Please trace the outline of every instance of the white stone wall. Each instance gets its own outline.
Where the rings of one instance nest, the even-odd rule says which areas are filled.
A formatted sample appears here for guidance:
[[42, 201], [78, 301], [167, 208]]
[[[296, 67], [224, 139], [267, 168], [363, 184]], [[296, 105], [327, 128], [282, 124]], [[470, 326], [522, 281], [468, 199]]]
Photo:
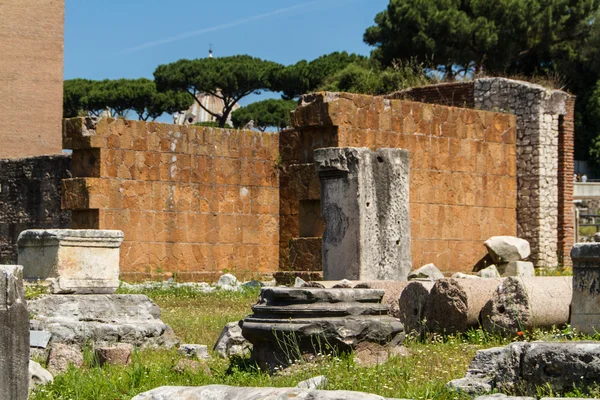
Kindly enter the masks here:
[[565, 104], [568, 97], [567, 93], [524, 82], [501, 78], [485, 78], [474, 81], [474, 100], [475, 108], [492, 111], [511, 113], [517, 116], [517, 136], [516, 140], [517, 162], [517, 234], [530, 242], [532, 250], [531, 261], [538, 267], [556, 267], [558, 263], [558, 146], [560, 116], [566, 114]]

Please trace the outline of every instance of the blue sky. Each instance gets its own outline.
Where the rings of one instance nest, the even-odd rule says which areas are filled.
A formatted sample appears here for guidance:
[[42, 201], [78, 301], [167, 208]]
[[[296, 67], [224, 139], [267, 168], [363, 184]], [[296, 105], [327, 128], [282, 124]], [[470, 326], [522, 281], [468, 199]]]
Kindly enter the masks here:
[[[368, 55], [371, 48], [361, 41], [365, 29], [373, 24], [374, 15], [386, 8], [389, 0], [223, 0], [219, 1], [197, 0], [104, 0], [97, 2], [82, 0], [66, 0], [65, 33], [65, 78], [109, 79], [151, 77], [156, 66], [183, 58], [205, 58], [212, 43], [215, 56], [247, 54], [287, 65], [303, 59], [311, 60], [326, 53], [343, 50]], [[258, 98], [249, 96], [240, 103], [246, 104]], [[274, 97], [272, 93], [260, 97]]]

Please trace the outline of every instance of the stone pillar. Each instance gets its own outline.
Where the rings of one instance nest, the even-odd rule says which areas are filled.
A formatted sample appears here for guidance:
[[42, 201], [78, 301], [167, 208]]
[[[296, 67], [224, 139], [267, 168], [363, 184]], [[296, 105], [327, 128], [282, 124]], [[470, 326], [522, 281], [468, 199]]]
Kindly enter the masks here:
[[26, 400], [28, 396], [29, 333], [29, 316], [23, 286], [23, 280], [22, 276], [23, 270], [22, 266], [4, 265], [0, 267], [0, 400]]
[[600, 243], [578, 243], [572, 248], [571, 255], [573, 266], [573, 291], [570, 320], [572, 327], [585, 334], [593, 334], [600, 331]]
[[406, 280], [412, 266], [410, 238], [409, 189], [409, 155], [406, 149], [380, 149], [374, 152], [366, 148], [325, 148], [314, 150], [314, 158], [321, 184], [321, 211], [327, 226], [323, 235], [323, 274], [325, 280], [349, 279], [354, 280]]
[[120, 246], [123, 240], [123, 232], [114, 230], [56, 230], [26, 230], [21, 233], [18, 240], [19, 253], [18, 258], [19, 262], [24, 268], [24, 278], [29, 281], [41, 281], [48, 284], [51, 288], [53, 293], [104, 294], [114, 293], [119, 287], [119, 268]]

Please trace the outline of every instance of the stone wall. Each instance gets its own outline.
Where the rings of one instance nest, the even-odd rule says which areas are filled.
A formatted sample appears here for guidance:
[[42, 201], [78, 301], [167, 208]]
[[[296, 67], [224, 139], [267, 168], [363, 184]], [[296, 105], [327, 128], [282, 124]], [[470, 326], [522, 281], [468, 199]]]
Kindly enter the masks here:
[[67, 155], [42, 156], [20, 159], [0, 160], [0, 264], [17, 264], [17, 239], [20, 232], [27, 229], [66, 228], [71, 226], [71, 212], [61, 210], [61, 180], [71, 176], [71, 158], [68, 154]]
[[413, 267], [433, 262], [445, 272], [470, 270], [485, 253], [482, 242], [493, 235], [516, 235], [516, 118], [510, 115], [352, 94], [320, 93], [315, 95], [304, 96], [292, 119], [295, 130], [282, 132], [280, 138], [280, 152], [282, 160], [280, 180], [280, 267], [282, 274], [311, 271], [315, 274], [315, 265], [301, 256], [309, 251], [297, 252], [296, 247], [306, 249], [310, 244], [313, 253], [320, 251], [320, 235], [323, 227], [320, 218], [306, 218], [308, 208], [315, 209], [320, 197], [319, 185], [313, 165], [313, 149], [323, 147], [367, 147], [373, 150], [386, 147], [408, 149], [410, 154], [410, 195]]
[[121, 277], [128, 280], [159, 279], [175, 275], [182, 280], [209, 280], [228, 270], [242, 276], [271, 273], [277, 270], [279, 212], [277, 156], [278, 135], [270, 133], [182, 126], [122, 120], [103, 119], [98, 122], [77, 118], [65, 121], [65, 148], [73, 148], [73, 178], [64, 181], [63, 208], [73, 210], [73, 228], [122, 230], [126, 236], [121, 248]]
[[[479, 109], [511, 113], [517, 116], [517, 214], [518, 224], [517, 234], [531, 243], [532, 249], [531, 261], [538, 267], [555, 267], [559, 265], [570, 266], [569, 252], [574, 242], [573, 197], [573, 172], [574, 108], [575, 98], [562, 91], [548, 89], [534, 84], [502, 78], [482, 78], [475, 81], [451, 84], [442, 84], [412, 89], [394, 94], [391, 98], [408, 98], [431, 103], [448, 104], [450, 99], [465, 99], [464, 104]], [[461, 105], [454, 101], [453, 105]]]
[[64, 0], [2, 0], [0, 4], [0, 141], [0, 159], [9, 158], [17, 158], [47, 154], [56, 154], [61, 152], [61, 128], [63, 93], [63, 66]]

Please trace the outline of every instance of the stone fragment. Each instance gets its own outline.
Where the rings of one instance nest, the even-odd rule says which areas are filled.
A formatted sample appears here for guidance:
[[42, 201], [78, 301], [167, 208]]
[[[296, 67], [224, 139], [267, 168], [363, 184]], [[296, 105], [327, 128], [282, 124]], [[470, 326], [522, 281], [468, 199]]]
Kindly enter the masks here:
[[173, 368], [175, 372], [182, 374], [189, 371], [197, 375], [202, 369], [203, 374], [211, 377], [212, 373], [209, 367], [206, 363], [192, 360], [188, 359], [183, 359], [178, 361], [178, 362]]
[[30, 360], [29, 363], [29, 389], [30, 391], [36, 388], [36, 387], [45, 385], [53, 381], [53, 377], [51, 373], [45, 369], [38, 363], [34, 361]]
[[408, 284], [401, 293], [398, 301], [399, 307], [399, 319], [405, 327], [406, 332], [411, 333], [420, 333], [425, 326], [424, 315], [425, 304], [435, 282], [421, 281], [413, 281]]
[[528, 257], [531, 252], [529, 243], [526, 240], [511, 236], [494, 236], [484, 242], [489, 254], [495, 263], [500, 263], [514, 261], [520, 261]]
[[219, 357], [226, 358], [236, 356], [243, 357], [249, 355], [252, 348], [252, 344], [246, 340], [242, 334], [242, 328], [243, 320], [226, 324], [217, 341], [213, 349]]
[[319, 288], [323, 288], [325, 287], [322, 283], [314, 281], [310, 281], [310, 282], [303, 283], [301, 287], [306, 287]]
[[262, 282], [257, 280], [253, 280], [246, 282], [242, 283], [242, 287], [253, 288], [259, 288], [265, 286], [265, 283]]
[[350, 281], [345, 279], [337, 283], [332, 287], [334, 288], [352, 288], [354, 284]]
[[0, 265], [0, 400], [26, 400], [28, 396], [28, 383], [29, 343], [29, 315], [23, 287], [23, 267], [14, 265]]
[[30, 347], [42, 348], [43, 349], [47, 348], [47, 347], [52, 335], [50, 332], [46, 331], [30, 331]]
[[516, 336], [517, 332], [529, 329], [559, 327], [569, 322], [569, 312], [573, 291], [572, 285], [573, 277], [565, 277], [505, 278], [492, 294], [491, 299], [483, 308], [481, 318], [483, 327], [489, 332], [495, 332], [512, 337]]
[[403, 326], [398, 320], [387, 315], [388, 307], [380, 302], [384, 294], [383, 290], [361, 289], [263, 288], [258, 303], [252, 307], [253, 314], [244, 319], [241, 334], [253, 344], [252, 357], [262, 366], [272, 370], [276, 367], [286, 367], [308, 355], [355, 350], [361, 342], [372, 342], [382, 345], [387, 344], [394, 346], [402, 342], [404, 338]]
[[24, 266], [24, 277], [27, 281], [34, 282], [40, 281], [51, 286], [52, 293], [107, 294], [113, 293], [119, 288], [119, 251], [123, 238], [123, 232], [112, 230], [86, 230], [55, 229], [51, 230], [27, 230], [20, 233], [18, 240], [19, 263]]
[[423, 315], [427, 322], [427, 326], [430, 331], [440, 332], [450, 334], [461, 332], [465, 332], [470, 328], [477, 328], [480, 324], [479, 318], [484, 305], [489, 302], [497, 287], [502, 283], [502, 279], [482, 279], [478, 280], [464, 279], [450, 279], [437, 280], [432, 288], [430, 293], [426, 300]]
[[377, 365], [386, 363], [390, 357], [400, 356], [404, 357], [409, 355], [409, 351], [404, 346], [398, 345], [394, 346], [386, 345], [381, 345], [377, 343], [367, 342], [361, 342], [356, 347], [354, 351], [354, 358], [357, 363], [358, 364], [364, 367], [373, 367]]
[[418, 279], [434, 281], [439, 279], [443, 279], [445, 277], [434, 264], [430, 263], [421, 267], [416, 270], [412, 271], [408, 276], [408, 280], [413, 280]]
[[518, 261], [512, 261], [508, 263], [499, 264], [498, 268], [500, 272], [503, 277], [535, 277], [535, 270], [534, 266], [532, 262]]
[[494, 265], [490, 265], [490, 266], [481, 270], [476, 275], [482, 278], [500, 278], [500, 274], [496, 266]]
[[409, 185], [409, 155], [407, 150], [399, 149], [380, 149], [374, 152], [366, 148], [323, 148], [314, 151], [314, 160], [321, 183], [321, 211], [326, 224], [322, 242], [323, 266], [323, 276], [325, 280], [406, 280], [412, 265], [410, 242]]
[[69, 366], [72, 365], [77, 368], [81, 367], [83, 364], [83, 354], [78, 346], [62, 344], [63, 343], [56, 343], [51, 346], [47, 361], [47, 367], [50, 373], [54, 375], [60, 374], [66, 372]]
[[598, 232], [594, 234], [593, 237], [594, 242], [600, 242], [600, 232]]
[[210, 359], [210, 354], [209, 356], [207, 345], [189, 344], [183, 344], [179, 347], [178, 351], [180, 355], [187, 357], [202, 359]]
[[480, 279], [480, 277], [476, 275], [467, 274], [458, 272], [451, 276], [451, 278], [456, 279]]
[[128, 365], [131, 361], [131, 356], [133, 349], [131, 344], [124, 343], [114, 346], [96, 347], [94, 350], [96, 359], [99, 365], [102, 366], [106, 364], [109, 365]]
[[218, 280], [217, 285], [218, 287], [227, 286], [231, 286], [231, 287], [240, 285], [237, 279], [234, 275], [228, 273], [221, 276]]
[[465, 393], [472, 396], [477, 395], [483, 393], [487, 393], [492, 391], [492, 386], [489, 384], [481, 380], [470, 378], [459, 378], [452, 381], [448, 383], [447, 387], [454, 390]]
[[215, 399], [224, 400], [281, 400], [286, 399], [313, 400], [387, 400], [379, 395], [370, 394], [359, 392], [335, 390], [330, 391], [324, 390], [293, 388], [283, 388], [263, 387], [259, 388], [249, 387], [236, 387], [221, 385], [210, 385], [199, 387], [173, 387], [165, 386], [140, 394], [131, 400], [211, 400]]
[[301, 287], [306, 283], [302, 278], [298, 277], [296, 277], [294, 283], [293, 287], [297, 287], [295, 288]]
[[563, 393], [576, 387], [580, 390], [594, 387], [597, 383], [597, 377], [600, 373], [600, 342], [589, 342], [578, 341], [574, 342], [517, 342], [504, 347], [499, 347], [478, 351], [467, 372], [465, 378], [452, 381], [447, 386], [468, 392], [469, 388], [476, 388], [487, 391], [495, 390], [520, 395], [536, 395], [539, 387], [545, 387], [556, 393]]
[[600, 243], [579, 243], [574, 245], [571, 251], [571, 256], [573, 263], [573, 293], [570, 319], [572, 327], [583, 333], [592, 335], [600, 331]]
[[46, 330], [52, 333], [51, 343], [61, 343], [83, 345], [90, 342], [97, 346], [109, 346], [118, 342], [129, 343], [138, 347], [164, 347], [168, 348], [176, 345], [178, 341], [170, 327], [162, 322], [160, 308], [145, 295], [46, 295], [29, 301], [28, 306], [33, 317], [30, 322], [31, 330]]
[[321, 375], [309, 379], [304, 381], [299, 382], [296, 386], [297, 388], [306, 389], [325, 389], [328, 383], [328, 380], [326, 376], [322, 375]]

